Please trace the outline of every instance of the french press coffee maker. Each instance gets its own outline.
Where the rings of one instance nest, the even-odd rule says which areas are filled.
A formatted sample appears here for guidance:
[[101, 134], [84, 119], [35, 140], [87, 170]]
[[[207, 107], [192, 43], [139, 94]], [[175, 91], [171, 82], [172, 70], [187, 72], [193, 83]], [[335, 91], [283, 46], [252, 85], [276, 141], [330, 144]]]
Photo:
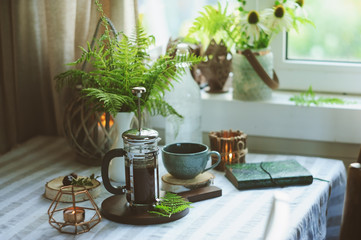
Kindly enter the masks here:
[[[160, 195], [158, 156], [158, 143], [160, 139], [157, 131], [151, 129], [141, 128], [140, 109], [140, 100], [141, 94], [147, 90], [142, 87], [136, 87], [131, 90], [138, 98], [139, 129], [132, 129], [125, 131], [122, 135], [124, 145], [124, 149], [113, 149], [106, 153], [103, 159], [101, 170], [104, 187], [111, 193], [116, 194], [104, 200], [101, 205], [101, 212], [102, 216], [112, 221], [129, 224], [142, 225], [154, 224], [170, 222], [181, 218], [188, 214], [189, 208], [183, 211], [172, 215], [170, 218], [152, 214], [151, 212], [159, 201]], [[126, 186], [113, 186], [109, 178], [109, 163], [113, 158], [125, 156], [125, 172]]]
[[[146, 209], [155, 205], [159, 198], [159, 179], [158, 156], [158, 148], [157, 144], [160, 139], [158, 136], [158, 132], [152, 129], [141, 128], [140, 100], [141, 96], [146, 90], [144, 87], [137, 87], [132, 89], [133, 94], [138, 97], [138, 105], [139, 127], [138, 129], [131, 129], [124, 132], [122, 136], [124, 144], [124, 148], [114, 149], [106, 153], [103, 159], [101, 170], [104, 187], [109, 192], [119, 196], [114, 198], [105, 200], [102, 205], [102, 212], [105, 213], [105, 217], [108, 215], [115, 215], [114, 211], [119, 211], [112, 206], [107, 206], [109, 205], [120, 204], [119, 201], [123, 201], [124, 192], [127, 204], [120, 206], [122, 208], [133, 208]], [[112, 159], [116, 157], [125, 157], [125, 172], [126, 186], [113, 186], [109, 178], [109, 165]], [[115, 219], [116, 221], [120, 219]]]

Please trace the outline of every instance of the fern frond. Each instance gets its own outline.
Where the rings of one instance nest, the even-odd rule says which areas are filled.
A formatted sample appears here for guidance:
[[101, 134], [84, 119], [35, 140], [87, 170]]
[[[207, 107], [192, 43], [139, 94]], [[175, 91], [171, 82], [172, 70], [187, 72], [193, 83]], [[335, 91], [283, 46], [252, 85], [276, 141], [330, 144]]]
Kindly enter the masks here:
[[165, 117], [171, 115], [177, 116], [179, 118], [183, 118], [183, 116], [177, 113], [177, 111], [170, 105], [165, 101], [163, 99], [157, 98], [149, 98], [145, 106], [148, 111], [152, 116], [156, 115], [160, 115]]
[[92, 88], [86, 88], [82, 90], [83, 93], [92, 100], [96, 100], [96, 102], [102, 102], [104, 110], [114, 115], [116, 115], [116, 113], [121, 111], [123, 107], [127, 104], [134, 103], [130, 105], [132, 105], [133, 110], [135, 109], [136, 105], [132, 98], [113, 93], [107, 92], [100, 89]]
[[65, 86], [74, 87], [79, 84], [85, 85], [87, 83], [86, 80], [87, 79], [91, 78], [91, 76], [87, 73], [83, 71], [76, 69], [71, 69], [67, 71], [59, 74], [55, 77], [56, 83], [56, 88], [58, 91], [64, 87]]
[[[144, 76], [146, 89], [149, 89], [147, 96], [146, 94], [146, 99], [151, 95], [154, 97], [160, 98], [165, 92], [170, 90], [172, 86], [172, 81], [179, 81], [184, 73], [187, 67], [200, 62], [204, 59], [202, 57], [198, 57], [192, 54], [191, 54], [183, 58], [177, 58], [173, 59], [172, 57], [166, 55], [159, 57], [155, 63], [151, 66]], [[185, 64], [178, 64], [183, 63]]]
[[174, 214], [183, 211], [188, 208], [191, 208], [191, 202], [190, 202], [186, 200], [182, 197], [178, 195], [173, 193], [167, 192], [163, 198], [161, 198], [161, 201], [154, 207], [156, 211], [149, 211], [149, 213], [157, 214], [158, 215], [163, 216], [170, 217]]

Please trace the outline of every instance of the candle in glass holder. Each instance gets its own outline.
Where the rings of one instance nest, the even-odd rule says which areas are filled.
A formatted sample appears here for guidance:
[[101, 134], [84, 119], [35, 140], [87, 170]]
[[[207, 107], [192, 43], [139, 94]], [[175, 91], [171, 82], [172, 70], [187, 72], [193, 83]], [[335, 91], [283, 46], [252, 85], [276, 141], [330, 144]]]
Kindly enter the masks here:
[[70, 208], [66, 208], [63, 212], [63, 217], [65, 222], [70, 223], [79, 223], [84, 221], [85, 217], [85, 211], [83, 208], [79, 207], [75, 207], [75, 210], [74, 207], [68, 207]]
[[[247, 135], [241, 131], [223, 130], [218, 132], [210, 132], [209, 135], [211, 150], [218, 151], [221, 155], [221, 162], [215, 169], [223, 171], [225, 170], [225, 164], [244, 163], [245, 161], [245, 155], [248, 151], [246, 147], [246, 141]], [[212, 158], [212, 163], [215, 163], [216, 159]]]
[[107, 133], [112, 126], [113, 126], [114, 122], [114, 121], [110, 115], [108, 122], [107, 120], [106, 113], [103, 113], [100, 117], [100, 122], [98, 122], [97, 135], [97, 143], [100, 144], [104, 141], [104, 139], [106, 136], [106, 131]]

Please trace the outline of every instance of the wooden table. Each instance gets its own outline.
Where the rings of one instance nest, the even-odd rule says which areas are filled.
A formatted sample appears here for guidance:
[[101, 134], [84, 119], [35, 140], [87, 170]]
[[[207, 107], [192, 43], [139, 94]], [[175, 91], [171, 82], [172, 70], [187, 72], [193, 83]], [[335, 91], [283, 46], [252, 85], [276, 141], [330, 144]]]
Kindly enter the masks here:
[[[272, 161], [277, 160], [295, 159], [312, 173], [315, 179], [311, 185], [290, 187], [239, 191], [225, 178], [223, 172], [211, 171], [216, 176], [214, 185], [222, 188], [223, 196], [208, 200], [194, 203], [188, 215], [177, 221], [164, 224], [144, 226], [135, 226], [116, 223], [103, 218], [101, 222], [88, 232], [77, 236], [60, 233], [49, 225], [47, 212], [51, 202], [43, 197], [44, 185], [53, 178], [75, 172], [83, 176], [88, 176], [92, 173], [100, 175], [100, 167], [88, 166], [76, 161], [77, 157], [68, 146], [64, 139], [56, 137], [36, 137], [0, 157], [0, 239], [102, 239], [188, 239], [262, 239], [271, 207], [273, 196], [276, 191], [280, 191], [290, 196], [290, 202], [291, 214], [288, 229], [288, 239], [337, 239], [342, 211], [346, 180], [346, 172], [342, 161], [312, 157], [252, 154], [247, 154], [246, 162]], [[104, 199], [112, 195], [103, 188], [102, 195], [94, 200], [99, 207]]]

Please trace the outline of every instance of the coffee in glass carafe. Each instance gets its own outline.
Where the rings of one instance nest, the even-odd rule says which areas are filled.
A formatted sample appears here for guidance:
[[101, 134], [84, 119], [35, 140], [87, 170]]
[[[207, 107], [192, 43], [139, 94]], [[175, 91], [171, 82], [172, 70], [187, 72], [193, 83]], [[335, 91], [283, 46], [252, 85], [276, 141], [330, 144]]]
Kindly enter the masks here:
[[[138, 129], [131, 129], [124, 132], [122, 136], [124, 144], [124, 148], [114, 149], [106, 153], [103, 159], [102, 166], [102, 175], [104, 187], [110, 192], [114, 194], [126, 194], [126, 198], [130, 206], [152, 206], [156, 204], [159, 198], [159, 179], [158, 156], [158, 142], [160, 139], [158, 136], [158, 132], [152, 129], [142, 128], [140, 125]], [[109, 164], [112, 158], [125, 156], [125, 172], [126, 186], [122, 186], [114, 187], [109, 180]], [[145, 92], [145, 88], [133, 88], [134, 93], [140, 98], [141, 93]], [[140, 108], [138, 105], [138, 116], [140, 116]], [[139, 118], [139, 123], [142, 121]]]

